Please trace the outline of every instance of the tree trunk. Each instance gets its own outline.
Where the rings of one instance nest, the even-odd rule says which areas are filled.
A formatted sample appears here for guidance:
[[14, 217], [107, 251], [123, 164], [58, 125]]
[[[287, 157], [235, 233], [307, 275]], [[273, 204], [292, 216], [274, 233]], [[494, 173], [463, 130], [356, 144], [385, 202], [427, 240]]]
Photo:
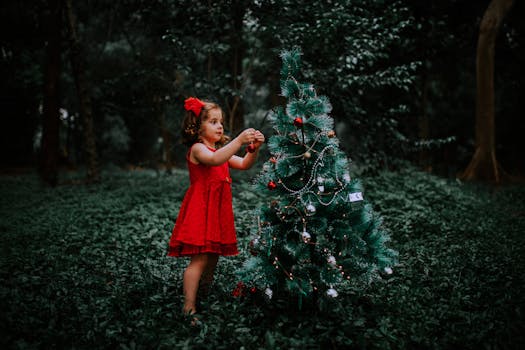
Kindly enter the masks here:
[[172, 173], [172, 166], [173, 168], [171, 153], [171, 135], [169, 130], [166, 125], [165, 110], [163, 107], [161, 98], [155, 95], [154, 100], [158, 121], [158, 123], [163, 143], [163, 159], [165, 163], [167, 173], [170, 174]]
[[76, 30], [76, 19], [73, 13], [72, 4], [72, 0], [65, 0], [66, 8], [67, 21], [69, 32], [70, 57], [79, 103], [79, 112], [82, 120], [84, 144], [87, 166], [87, 182], [96, 182], [100, 180], [100, 173], [98, 163], [93, 123], [92, 107], [88, 81], [86, 76], [81, 47]]
[[172, 174], [173, 162], [171, 155], [171, 136], [169, 131], [166, 126], [165, 117], [165, 111], [163, 110], [159, 112], [159, 119], [161, 131], [161, 136], [163, 140], [164, 152], [164, 158], [166, 167], [166, 171], [168, 174]]
[[59, 80], [60, 72], [62, 8], [61, 0], [49, 0], [49, 14], [44, 21], [48, 30], [46, 52], [46, 60], [44, 76], [43, 119], [43, 128], [40, 153], [39, 172], [42, 179], [51, 186], [56, 186], [58, 179], [59, 128]]
[[[418, 132], [419, 140], [422, 142], [428, 141], [430, 134], [430, 124], [427, 109], [428, 95], [429, 81], [427, 72], [425, 67], [425, 71], [423, 74], [422, 89], [421, 110], [421, 114], [418, 121]], [[419, 162], [420, 166], [427, 172], [432, 172], [432, 166], [430, 154], [427, 145], [422, 145], [419, 152]]]
[[236, 135], [240, 131], [244, 128], [244, 111], [243, 102], [240, 96], [243, 82], [242, 73], [242, 62], [244, 55], [244, 50], [242, 38], [243, 22], [246, 9], [241, 1], [233, 1], [232, 6], [232, 10], [233, 14], [232, 18], [233, 22], [231, 34], [231, 42], [233, 51], [232, 68], [232, 89], [237, 92], [237, 94], [228, 98], [226, 104], [228, 110], [226, 124], [229, 129], [232, 136]]
[[495, 44], [499, 29], [504, 17], [511, 7], [513, 0], [492, 0], [486, 10], [480, 25], [477, 50], [476, 68], [477, 84], [476, 109], [476, 150], [470, 163], [460, 178], [464, 180], [480, 180], [498, 183], [501, 181], [501, 176], [506, 175], [497, 161], [495, 151], [495, 127], [494, 68]]

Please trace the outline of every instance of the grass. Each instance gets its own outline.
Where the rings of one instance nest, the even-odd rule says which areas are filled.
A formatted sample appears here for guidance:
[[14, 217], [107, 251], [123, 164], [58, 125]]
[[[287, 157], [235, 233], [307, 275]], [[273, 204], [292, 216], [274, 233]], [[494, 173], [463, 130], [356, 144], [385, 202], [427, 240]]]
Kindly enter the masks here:
[[[41, 186], [35, 174], [0, 177], [0, 277], [0, 326], [2, 331], [0, 346], [4, 349], [60, 348], [183, 349], [285, 349], [346, 348], [387, 349], [516, 349], [525, 347], [525, 273], [525, 187], [492, 188], [449, 181], [412, 170], [364, 178], [366, 196], [383, 216], [393, 238], [391, 246], [400, 252], [400, 262], [391, 276], [356, 295], [340, 295], [329, 310], [320, 311], [313, 307], [298, 311], [294, 305], [276, 297], [269, 302], [255, 298], [240, 299], [232, 297], [231, 292], [236, 284], [235, 270], [247, 256], [248, 233], [253, 208], [265, 204], [259, 195], [252, 193], [247, 179], [238, 175], [234, 184], [234, 202], [241, 255], [220, 260], [213, 292], [203, 306], [201, 327], [192, 327], [182, 313], [181, 279], [186, 260], [166, 257], [167, 244], [178, 208], [188, 184], [186, 171], [179, 170], [169, 177], [148, 171], [107, 171], [101, 184], [87, 186], [70, 183], [51, 189]], [[74, 180], [82, 175], [63, 175]]]

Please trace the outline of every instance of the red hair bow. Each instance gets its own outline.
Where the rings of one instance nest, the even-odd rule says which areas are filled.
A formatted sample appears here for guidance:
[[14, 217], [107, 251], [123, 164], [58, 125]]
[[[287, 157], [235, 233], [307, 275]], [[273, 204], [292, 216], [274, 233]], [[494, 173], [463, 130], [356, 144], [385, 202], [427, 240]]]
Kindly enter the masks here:
[[190, 97], [185, 100], [184, 107], [187, 111], [192, 111], [198, 118], [200, 114], [203, 107], [204, 107], [204, 103], [200, 100], [194, 97]]

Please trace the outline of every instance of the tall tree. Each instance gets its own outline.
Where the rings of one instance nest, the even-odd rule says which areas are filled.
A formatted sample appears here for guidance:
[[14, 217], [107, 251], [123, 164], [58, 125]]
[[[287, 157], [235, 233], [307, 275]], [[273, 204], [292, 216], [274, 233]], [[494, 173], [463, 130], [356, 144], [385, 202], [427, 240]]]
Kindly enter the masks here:
[[47, 31], [46, 59], [44, 77], [43, 121], [43, 129], [41, 143], [41, 148], [39, 170], [40, 175], [43, 180], [52, 186], [56, 186], [58, 179], [58, 163], [59, 141], [59, 86], [61, 46], [62, 0], [48, 0], [49, 9], [45, 20]]
[[164, 105], [160, 96], [154, 96], [155, 112], [157, 115], [157, 120], [162, 140], [162, 144], [163, 148], [162, 152], [163, 156], [162, 157], [166, 167], [166, 172], [171, 175], [172, 171], [173, 163], [171, 152], [172, 136], [166, 122], [166, 109]]
[[468, 101], [473, 93], [470, 85], [475, 86], [469, 78], [474, 69], [470, 68], [473, 45], [471, 38], [477, 34], [477, 30], [472, 29], [473, 24], [478, 22], [487, 5], [481, 7], [474, 2], [445, 2], [438, 0], [423, 2], [415, 0], [403, 0], [415, 22], [405, 36], [411, 39], [397, 57], [391, 59], [396, 60], [410, 57], [422, 63], [417, 70], [418, 82], [413, 105], [418, 110], [417, 114], [404, 120], [401, 125], [406, 132], [414, 134], [416, 119], [418, 127], [418, 139], [413, 150], [419, 150], [419, 164], [425, 170], [456, 177], [456, 162], [460, 155], [457, 151], [458, 144], [467, 142], [462, 136], [467, 116], [472, 114], [469, 108], [464, 108], [464, 101]]
[[83, 129], [84, 143], [87, 165], [87, 181], [94, 182], [99, 180], [100, 174], [98, 164], [93, 122], [93, 118], [90, 91], [88, 80], [86, 75], [81, 46], [77, 33], [76, 26], [76, 19], [73, 12], [71, 0], [65, 0], [67, 21], [69, 35], [70, 57], [76, 87], [77, 95], [79, 102], [79, 110], [82, 121]]
[[227, 116], [226, 122], [228, 130], [234, 135], [244, 127], [244, 112], [243, 103], [241, 95], [241, 89], [244, 82], [241, 76], [243, 72], [243, 67], [242, 63], [244, 56], [244, 45], [242, 39], [244, 23], [244, 18], [246, 10], [246, 2], [242, 0], [236, 0], [232, 2], [231, 9], [232, 15], [231, 20], [232, 22], [230, 30], [231, 61], [232, 83], [232, 95], [226, 98]]
[[496, 38], [503, 20], [513, 4], [513, 0], [492, 0], [486, 10], [480, 25], [477, 50], [476, 65], [477, 86], [476, 107], [476, 150], [469, 165], [460, 177], [465, 180], [478, 180], [491, 181], [499, 183], [502, 177], [505, 173], [496, 158], [495, 147], [495, 105], [494, 82], [494, 62]]

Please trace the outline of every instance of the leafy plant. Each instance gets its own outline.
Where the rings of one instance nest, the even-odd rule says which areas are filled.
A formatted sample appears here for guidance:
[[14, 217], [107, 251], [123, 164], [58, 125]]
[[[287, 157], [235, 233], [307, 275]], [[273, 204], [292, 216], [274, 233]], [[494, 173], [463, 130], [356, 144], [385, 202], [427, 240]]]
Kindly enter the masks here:
[[173, 348], [190, 349], [357, 348], [380, 349], [423, 348], [437, 349], [460, 348], [470, 349], [489, 348], [519, 349], [525, 345], [524, 329], [525, 279], [521, 267], [525, 265], [525, 208], [523, 187], [490, 188], [444, 180], [409, 168], [397, 173], [387, 172], [362, 179], [367, 196], [384, 218], [384, 224], [393, 234], [392, 246], [400, 252], [399, 265], [389, 277], [373, 285], [362, 295], [348, 295], [327, 311], [306, 308], [300, 313], [285, 298], [277, 305], [248, 297], [235, 298], [230, 294], [238, 282], [234, 273], [248, 255], [248, 219], [262, 199], [251, 191], [248, 179], [237, 173], [234, 185], [234, 202], [241, 256], [220, 259], [212, 295], [201, 303], [201, 327], [192, 327], [182, 314], [182, 274], [186, 261], [166, 257], [167, 242], [188, 180], [186, 171], [178, 170], [171, 176], [157, 176], [154, 171], [106, 172], [102, 183], [88, 186], [74, 184], [83, 174], [69, 173], [66, 183], [53, 190], [43, 187], [35, 174], [0, 177], [0, 346], [5, 349], [46, 348], [119, 348], [128, 349]]

